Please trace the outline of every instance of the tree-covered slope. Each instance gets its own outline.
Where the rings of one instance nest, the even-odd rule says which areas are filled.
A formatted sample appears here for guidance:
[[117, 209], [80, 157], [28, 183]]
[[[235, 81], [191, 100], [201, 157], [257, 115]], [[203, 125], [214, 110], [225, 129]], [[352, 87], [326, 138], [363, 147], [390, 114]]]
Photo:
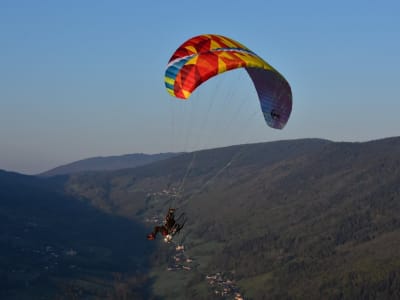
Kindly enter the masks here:
[[[176, 206], [187, 214], [189, 221], [183, 234], [183, 240], [190, 254], [194, 256], [198, 264], [197, 268], [186, 276], [187, 282], [182, 288], [184, 295], [196, 298], [206, 297], [199, 291], [205, 275], [217, 271], [230, 272], [246, 296], [253, 299], [305, 299], [331, 298], [336, 299], [361, 299], [370, 298], [395, 299], [399, 297], [400, 237], [400, 137], [362, 143], [340, 143], [321, 140], [295, 140], [229, 147], [187, 154], [150, 165], [128, 170], [102, 174], [71, 177], [68, 184], [69, 192], [87, 199], [94, 205], [110, 212], [131, 217], [141, 222], [152, 216], [161, 216], [168, 206]], [[158, 263], [163, 263], [162, 256]]]

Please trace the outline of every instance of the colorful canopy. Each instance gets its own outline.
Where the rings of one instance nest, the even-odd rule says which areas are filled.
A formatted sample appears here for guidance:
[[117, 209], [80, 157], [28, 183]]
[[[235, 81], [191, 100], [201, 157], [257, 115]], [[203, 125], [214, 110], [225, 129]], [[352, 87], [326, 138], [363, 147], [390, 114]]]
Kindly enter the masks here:
[[220, 35], [206, 34], [194, 37], [188, 40], [177, 49], [169, 61], [165, 75], [165, 83], [167, 91], [173, 96], [183, 99], [187, 99], [198, 86], [210, 78], [223, 72], [239, 68], [245, 68], [252, 80], [257, 91], [263, 114], [268, 125], [273, 128], [282, 129], [288, 121], [292, 107], [292, 96], [291, 89], [287, 81], [281, 74], [265, 61], [249, 49], [241, 44], [229, 38]]

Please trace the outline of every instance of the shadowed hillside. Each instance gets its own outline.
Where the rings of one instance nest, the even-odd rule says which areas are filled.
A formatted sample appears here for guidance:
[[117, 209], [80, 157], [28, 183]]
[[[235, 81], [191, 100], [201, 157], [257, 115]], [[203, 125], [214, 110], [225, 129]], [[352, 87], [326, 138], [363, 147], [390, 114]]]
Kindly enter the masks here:
[[138, 299], [146, 298], [146, 285], [147, 255], [151, 253], [152, 247], [142, 242], [143, 230], [141, 225], [123, 218], [111, 216], [91, 207], [86, 203], [64, 194], [63, 178], [51, 179], [37, 178], [8, 172], [0, 171], [0, 299], [96, 299], [100, 298], [120, 299], [122, 293]]
[[[86, 198], [94, 205], [106, 211], [135, 218], [140, 222], [152, 216], [161, 216], [168, 206], [176, 206], [187, 213], [189, 221], [182, 238], [189, 252], [198, 262], [198, 266], [184, 277], [185, 284], [179, 284], [181, 298], [203, 299], [211, 295], [204, 281], [205, 274], [224, 272], [232, 275], [247, 299], [396, 299], [400, 297], [400, 197], [400, 137], [363, 143], [339, 143], [322, 140], [295, 140], [229, 147], [187, 154], [133, 169], [104, 173], [71, 176], [68, 185], [70, 193]], [[159, 278], [173, 279], [173, 275], [164, 278], [164, 271], [158, 267], [167, 261], [168, 251], [159, 257], [154, 266]], [[163, 296], [172, 299], [177, 296], [163, 289]], [[156, 280], [154, 286], [158, 287], [163, 284]]]

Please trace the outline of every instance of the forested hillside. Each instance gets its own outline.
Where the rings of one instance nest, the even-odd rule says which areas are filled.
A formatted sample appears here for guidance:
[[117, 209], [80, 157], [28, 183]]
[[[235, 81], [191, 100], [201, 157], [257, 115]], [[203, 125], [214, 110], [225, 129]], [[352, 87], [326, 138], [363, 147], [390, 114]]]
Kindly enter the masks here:
[[[184, 283], [177, 287], [185, 297], [201, 299], [211, 292], [203, 278], [214, 272], [223, 272], [233, 277], [243, 294], [249, 299], [378, 299], [396, 299], [400, 297], [400, 220], [400, 137], [362, 143], [340, 143], [321, 140], [295, 140], [229, 147], [187, 154], [138, 168], [94, 175], [70, 176], [67, 186], [69, 192], [110, 213], [126, 216], [145, 223], [151, 217], [161, 217], [170, 205], [187, 214], [189, 220], [179, 241], [185, 244], [187, 251], [198, 264], [182, 278]], [[163, 285], [159, 281], [166, 272], [164, 266], [168, 260], [169, 251], [165, 244], [158, 244], [161, 250], [154, 264], [155, 288]], [[162, 296], [175, 297], [166, 290]]]
[[[184, 154], [142, 166], [114, 171], [85, 173], [45, 178], [0, 171], [0, 253], [1, 299], [30, 299], [34, 297], [45, 299], [121, 299], [125, 297], [139, 299], [229, 299], [239, 295], [247, 299], [399, 299], [400, 293], [400, 137], [362, 143], [341, 143], [315, 139], [295, 140], [236, 146]], [[150, 242], [145, 237], [155, 224], [160, 224], [168, 207], [177, 207], [177, 215], [184, 213], [188, 220], [182, 232], [168, 245], [160, 238]]]

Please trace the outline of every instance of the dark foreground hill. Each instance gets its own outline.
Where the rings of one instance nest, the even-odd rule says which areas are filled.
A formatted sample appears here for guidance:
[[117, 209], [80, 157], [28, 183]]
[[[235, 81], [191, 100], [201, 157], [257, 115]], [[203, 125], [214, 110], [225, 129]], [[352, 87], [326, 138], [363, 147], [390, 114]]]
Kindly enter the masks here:
[[51, 179], [35, 177], [0, 171], [0, 299], [122, 299], [121, 295], [136, 299], [146, 299], [146, 292], [147, 255], [151, 255], [152, 247], [141, 242], [144, 230], [140, 224], [123, 218], [106, 214], [71, 196], [64, 194], [63, 178]]
[[146, 154], [138, 153], [140, 154], [130, 154], [118, 156], [99, 157], [89, 158], [63, 165], [39, 174], [41, 176], [47, 176], [64, 175], [83, 172], [94, 171], [100, 171], [115, 170], [127, 168], [133, 168], [139, 166], [148, 164], [157, 161], [169, 158], [178, 155], [174, 153]]
[[171, 247], [162, 243], [157, 244], [160, 248], [153, 265], [154, 293], [168, 299], [210, 299], [219, 289], [204, 278], [228, 277], [247, 299], [400, 299], [400, 137], [363, 143], [338, 143], [322, 140], [298, 140], [229, 147], [188, 154], [133, 169], [112, 172], [71, 176], [67, 185], [68, 191], [105, 211], [142, 221], [161, 216], [168, 206], [176, 206], [187, 215], [189, 220], [177, 242], [184, 242], [186, 253], [194, 260], [182, 271], [167, 267], [177, 258], [172, 256]]

